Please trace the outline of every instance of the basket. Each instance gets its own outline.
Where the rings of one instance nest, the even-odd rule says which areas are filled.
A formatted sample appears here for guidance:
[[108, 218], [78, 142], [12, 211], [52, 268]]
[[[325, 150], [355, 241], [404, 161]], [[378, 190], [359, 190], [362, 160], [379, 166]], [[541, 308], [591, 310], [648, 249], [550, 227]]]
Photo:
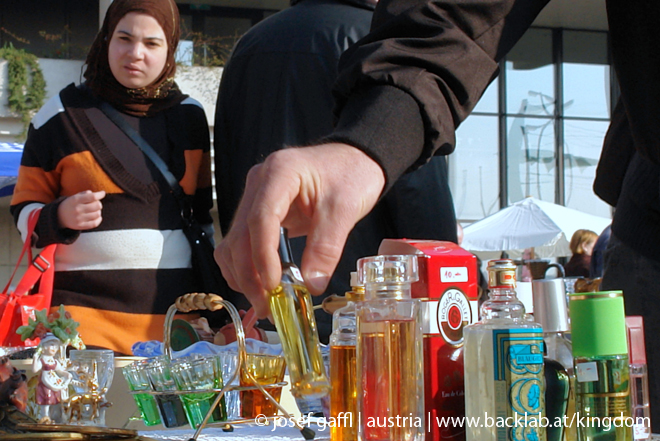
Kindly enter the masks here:
[[[247, 368], [247, 353], [245, 343], [245, 334], [241, 319], [236, 309], [232, 304], [216, 294], [190, 293], [180, 297], [169, 308], [165, 317], [163, 346], [165, 355], [172, 359], [171, 334], [172, 323], [175, 315], [179, 312], [185, 313], [197, 310], [203, 310], [216, 311], [225, 308], [229, 314], [235, 327], [238, 347], [238, 365], [231, 378], [223, 382], [223, 387], [219, 389], [213, 389], [201, 391], [197, 390], [180, 390], [163, 392], [151, 391], [128, 391], [132, 394], [141, 394], [148, 393], [152, 395], [177, 395], [214, 392], [218, 393], [203, 421], [196, 430], [190, 441], [196, 441], [203, 429], [207, 427], [221, 427], [226, 431], [233, 431], [232, 425], [250, 423], [255, 421], [251, 419], [237, 419], [216, 423], [208, 423], [213, 412], [219, 404], [226, 392], [230, 391], [259, 390], [267, 399], [272, 401], [281, 414], [267, 418], [274, 419], [283, 416], [294, 423], [305, 439], [310, 440], [315, 437], [315, 432], [308, 427], [302, 426], [296, 419], [292, 417], [280, 403], [272, 397], [266, 389], [285, 386], [287, 382], [263, 385], [257, 381]], [[232, 384], [242, 372], [254, 386], [237, 386]]]

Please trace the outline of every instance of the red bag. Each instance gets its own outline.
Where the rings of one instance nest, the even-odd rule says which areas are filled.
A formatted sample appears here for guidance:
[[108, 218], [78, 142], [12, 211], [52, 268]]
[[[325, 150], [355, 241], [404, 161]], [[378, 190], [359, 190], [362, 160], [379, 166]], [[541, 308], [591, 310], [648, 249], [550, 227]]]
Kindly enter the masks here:
[[[0, 295], [0, 346], [33, 346], [38, 344], [38, 339], [22, 341], [16, 331], [20, 326], [27, 325], [29, 318], [34, 318], [34, 310], [49, 309], [51, 303], [54, 275], [54, 256], [57, 244], [53, 244], [46, 247], [32, 260], [31, 239], [41, 209], [32, 211], [29, 217], [27, 238], [13, 273], [4, 289]], [[9, 288], [26, 251], [31, 262], [22, 278], [14, 290], [9, 293]], [[29, 293], [40, 278], [39, 293]]]

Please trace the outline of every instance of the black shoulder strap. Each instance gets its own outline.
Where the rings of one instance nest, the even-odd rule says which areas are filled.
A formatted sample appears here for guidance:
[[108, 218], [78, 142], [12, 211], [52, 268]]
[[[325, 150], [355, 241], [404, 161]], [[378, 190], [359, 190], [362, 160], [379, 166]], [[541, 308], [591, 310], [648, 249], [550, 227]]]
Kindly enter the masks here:
[[103, 100], [100, 104], [100, 108], [106, 116], [126, 134], [140, 149], [151, 161], [158, 169], [165, 179], [171, 188], [183, 211], [181, 215], [189, 214], [190, 206], [186, 201], [187, 199], [185, 193], [175, 177], [170, 171], [167, 165], [157, 153], [141, 135], [132, 127], [128, 123], [115, 108]]

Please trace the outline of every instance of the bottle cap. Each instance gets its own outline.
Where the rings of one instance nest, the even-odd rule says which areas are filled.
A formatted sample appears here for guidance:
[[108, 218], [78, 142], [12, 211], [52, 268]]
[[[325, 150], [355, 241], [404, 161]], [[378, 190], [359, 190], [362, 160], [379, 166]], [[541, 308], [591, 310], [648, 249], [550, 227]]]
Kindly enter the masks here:
[[369, 292], [369, 286], [374, 287], [370, 292], [377, 297], [388, 297], [392, 286], [409, 285], [418, 280], [417, 255], [379, 255], [359, 259], [357, 263], [359, 283], [365, 285]]
[[622, 291], [604, 291], [602, 292], [576, 293], [570, 295], [569, 312], [571, 320], [571, 327], [572, 349], [574, 357], [590, 357], [627, 354], [628, 352], [623, 295]]
[[628, 334], [629, 356], [630, 364], [647, 364], [646, 356], [644, 333], [643, 318], [640, 316], [629, 316], [625, 317]]
[[361, 286], [358, 275], [357, 271], [353, 271], [351, 272], [350, 273], [350, 286], [352, 287]]
[[516, 284], [516, 271], [517, 267], [513, 261], [509, 259], [496, 259], [488, 262], [487, 271], [488, 269], [488, 284], [489, 288], [515, 288]]
[[541, 325], [545, 332], [566, 332], [570, 330], [568, 319], [565, 284], [562, 278], [555, 279], [545, 279], [535, 280], [531, 282], [534, 310], [534, 317]]
[[344, 293], [347, 300], [358, 302], [364, 300], [364, 296], [365, 292], [364, 286], [359, 281], [359, 277], [357, 271], [355, 271], [350, 273], [350, 281], [351, 291]]
[[278, 251], [280, 256], [281, 262], [286, 263], [293, 263], [293, 259], [291, 250], [290, 245], [288, 239], [288, 233], [285, 227], [280, 227], [280, 238], [279, 247]]

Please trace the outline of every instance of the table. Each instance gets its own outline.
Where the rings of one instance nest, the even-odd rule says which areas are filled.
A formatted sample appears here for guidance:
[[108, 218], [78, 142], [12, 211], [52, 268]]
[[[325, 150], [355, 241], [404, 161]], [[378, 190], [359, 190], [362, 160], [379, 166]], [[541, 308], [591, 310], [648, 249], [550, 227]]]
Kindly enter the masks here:
[[[261, 427], [250, 424], [240, 424], [234, 426], [234, 432], [225, 432], [219, 428], [212, 427], [203, 429], [197, 440], [201, 441], [305, 441], [299, 430], [294, 427], [278, 427], [273, 430], [273, 425]], [[156, 440], [187, 441], [194, 435], [194, 430], [190, 429], [166, 429], [168, 430], [146, 431], [140, 431], [139, 435]], [[315, 441], [326, 441], [330, 440], [330, 427], [323, 428], [313, 424], [309, 427], [316, 432]]]
[[[297, 429], [288, 427], [278, 427], [274, 432], [272, 426], [261, 427], [257, 427], [253, 425], [243, 424], [236, 425], [233, 432], [224, 432], [218, 428], [205, 428], [197, 439], [201, 441], [301, 441], [305, 441], [301, 434]], [[152, 431], [140, 431], [140, 435], [157, 440], [180, 441], [187, 441], [195, 434], [192, 429], [185, 430], [173, 429]], [[329, 428], [311, 427], [316, 433], [314, 440], [323, 441], [330, 440]], [[654, 441], [660, 441], [660, 434], [653, 434], [651, 440]]]

